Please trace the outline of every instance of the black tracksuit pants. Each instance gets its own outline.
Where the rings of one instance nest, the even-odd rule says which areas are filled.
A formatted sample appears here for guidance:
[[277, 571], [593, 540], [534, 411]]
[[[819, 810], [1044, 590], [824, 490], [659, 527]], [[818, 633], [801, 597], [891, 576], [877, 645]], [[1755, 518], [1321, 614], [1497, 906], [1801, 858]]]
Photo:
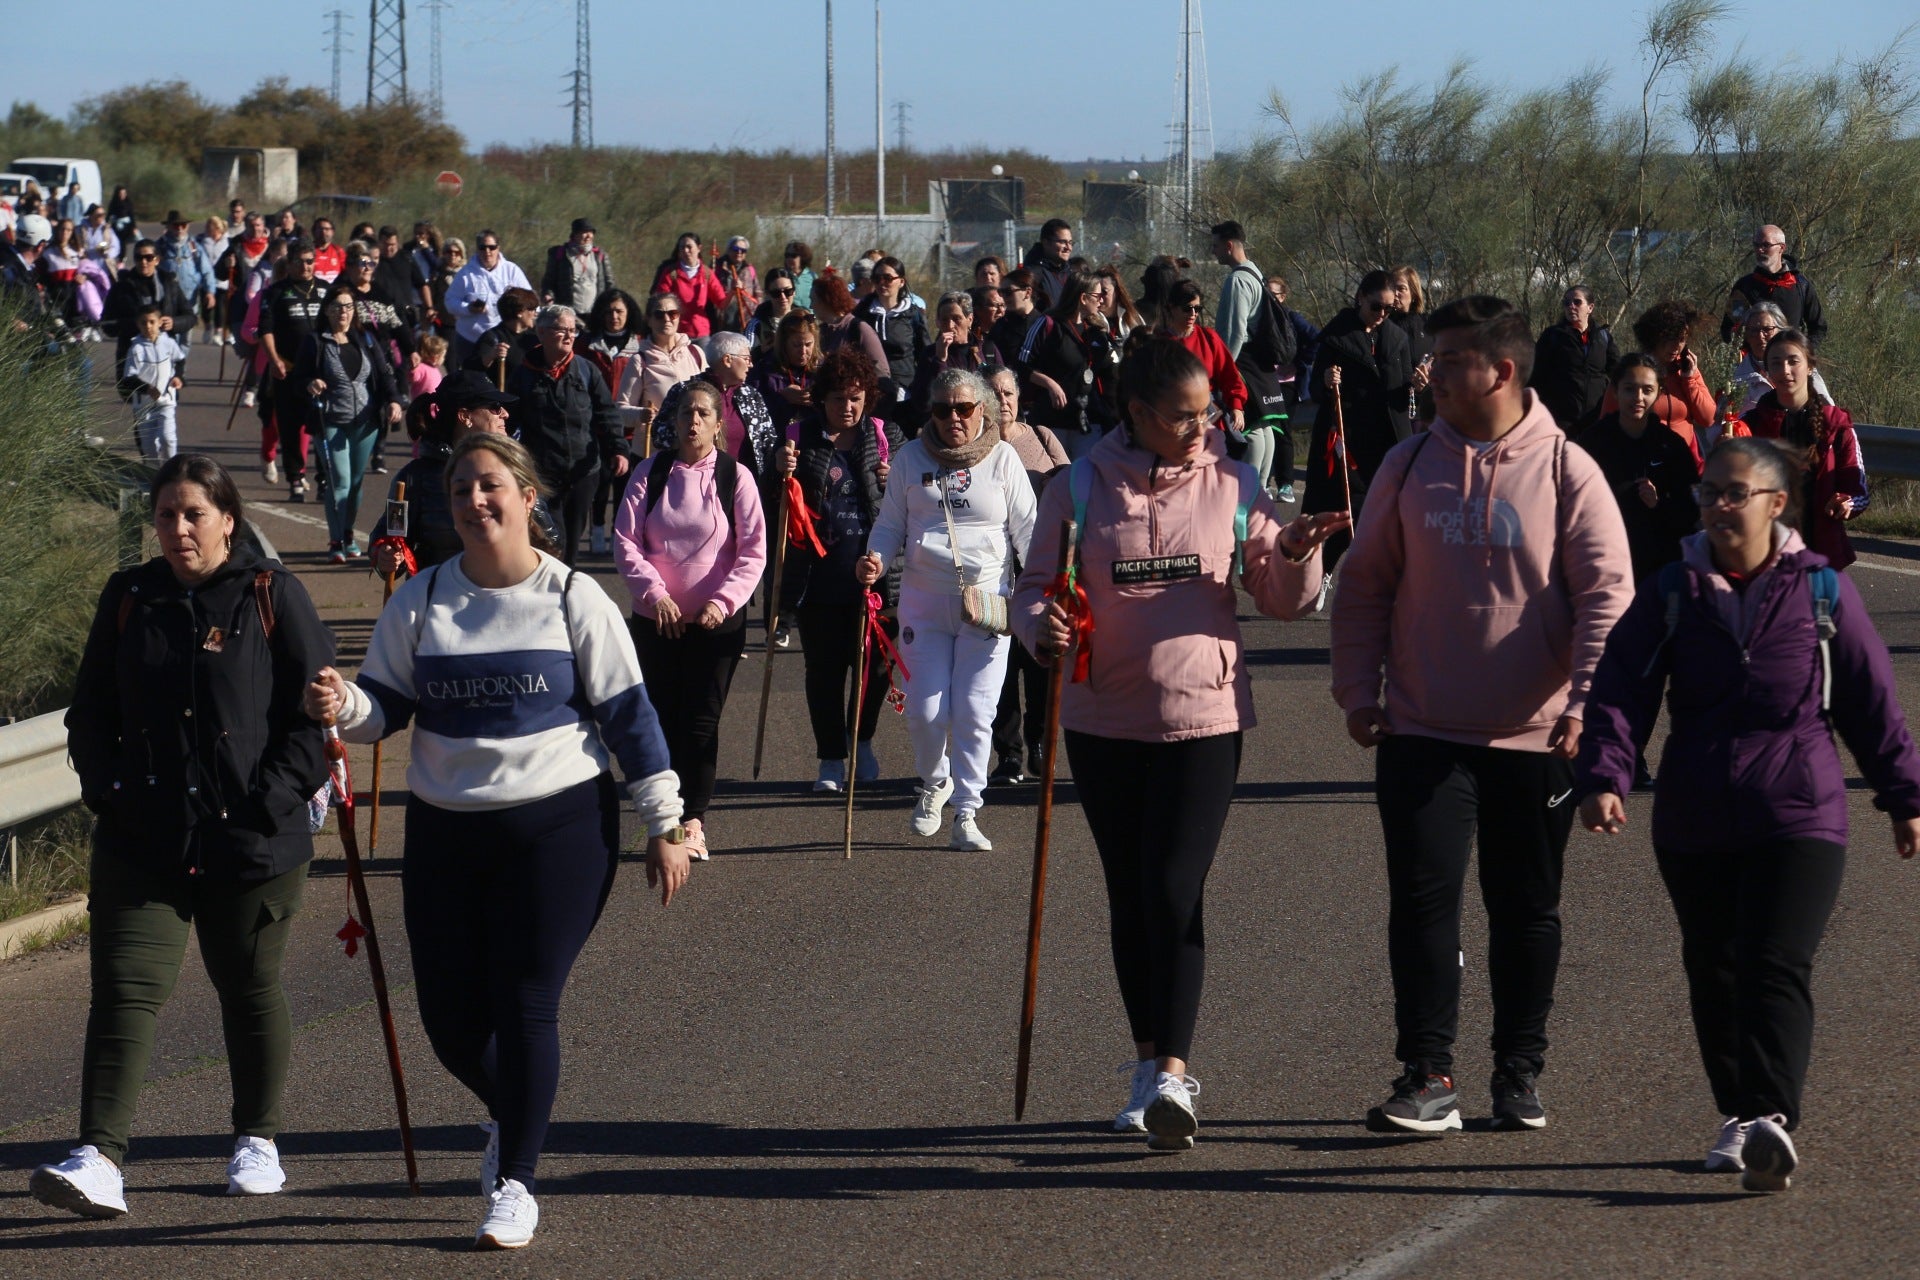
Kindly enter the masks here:
[[690, 624], [678, 639], [663, 638], [651, 618], [629, 617], [647, 695], [658, 717], [680, 785], [684, 821], [703, 820], [712, 801], [717, 774], [719, 728], [732, 680], [743, 655], [746, 637], [743, 613], [736, 613], [721, 630], [712, 631]]
[[1845, 865], [1845, 846], [1818, 839], [1782, 839], [1753, 847], [1708, 854], [1656, 851], [1679, 924], [1696, 1038], [1715, 1101], [1722, 1114], [1747, 1121], [1759, 1116], [1785, 1115], [1788, 1130], [1797, 1125], [1813, 1030], [1812, 960], [1838, 896]]
[[1016, 637], [1011, 644], [1002, 691], [993, 725], [993, 744], [997, 757], [1020, 762], [1023, 750], [1041, 743], [1045, 733], [1048, 668], [1037, 661]]
[[1548, 1044], [1546, 1031], [1561, 948], [1560, 893], [1565, 849], [1575, 816], [1571, 763], [1545, 753], [1463, 745], [1415, 735], [1394, 735], [1377, 749], [1377, 797], [1386, 849], [1390, 893], [1389, 954], [1395, 994], [1396, 1056], [1402, 1063], [1422, 1063], [1431, 1073], [1452, 1075], [1461, 979], [1460, 925], [1462, 893], [1477, 834], [1481, 893], [1489, 916], [1489, 971], [1495, 1020], [1490, 1044], [1496, 1062], [1516, 1059], [1538, 1073]]
[[[847, 726], [854, 720], [854, 691], [850, 677], [859, 658], [862, 604], [852, 601], [843, 604], [803, 602], [793, 613], [800, 629], [805, 667], [805, 689], [818, 760], [843, 760], [848, 757]], [[888, 688], [885, 666], [876, 650], [868, 670], [864, 702], [860, 708], [857, 741], [870, 743], [876, 731]], [[881, 618], [889, 637], [898, 637], [898, 622], [892, 617]]]
[[1109, 901], [1111, 950], [1133, 1040], [1153, 1045], [1156, 1056], [1190, 1059], [1204, 975], [1203, 890], [1222, 833], [1239, 768], [1243, 736], [1239, 732], [1172, 742], [1146, 742], [1099, 737], [1068, 730], [1063, 736], [1079, 797], [1101, 859]]

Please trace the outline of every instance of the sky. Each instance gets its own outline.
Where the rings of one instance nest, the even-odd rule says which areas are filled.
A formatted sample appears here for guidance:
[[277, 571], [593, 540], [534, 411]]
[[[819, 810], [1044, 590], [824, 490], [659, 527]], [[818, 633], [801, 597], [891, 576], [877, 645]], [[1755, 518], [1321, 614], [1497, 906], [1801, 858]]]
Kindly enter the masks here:
[[[1018, 147], [1063, 160], [1162, 160], [1168, 148], [1180, 43], [1181, 0], [883, 0], [888, 147], [894, 146], [893, 103], [910, 103], [909, 141], [915, 148]], [[1638, 34], [1648, 7], [1495, 0], [1449, 4], [1395, 0], [1294, 6], [1275, 0], [1204, 0], [1201, 9], [1215, 147], [1230, 150], [1275, 127], [1265, 107], [1276, 90], [1305, 123], [1336, 116], [1343, 84], [1398, 64], [1404, 82], [1429, 83], [1457, 58], [1470, 58], [1486, 82], [1515, 90], [1546, 89], [1596, 65], [1610, 68], [1619, 101], [1638, 91]], [[607, 146], [820, 150], [824, 135], [823, 0], [739, 0], [691, 8], [658, 0], [592, 0], [594, 140]], [[213, 101], [230, 102], [267, 75], [328, 87], [332, 68], [326, 11], [346, 11], [343, 99], [365, 100], [368, 0], [254, 0], [249, 12], [286, 15], [276, 25], [197, 18], [156, 21], [153, 0], [87, 0], [89, 32], [143, 32], [141, 39], [80, 39], [65, 46], [71, 57], [10, 59], [0, 95], [64, 115], [81, 99], [128, 84], [183, 78]], [[445, 115], [474, 148], [567, 140], [572, 121], [563, 90], [574, 63], [574, 0], [448, 0], [442, 14]], [[1800, 0], [1742, 0], [1717, 27], [1716, 52], [1817, 69], [1883, 49], [1920, 16], [1909, 0], [1864, 0], [1813, 7]], [[874, 7], [863, 0], [840, 0], [834, 7], [839, 147], [869, 149], [875, 133]], [[430, 12], [417, 0], [408, 7], [409, 87], [419, 96], [428, 91]], [[1910, 49], [1920, 67], [1920, 35]]]

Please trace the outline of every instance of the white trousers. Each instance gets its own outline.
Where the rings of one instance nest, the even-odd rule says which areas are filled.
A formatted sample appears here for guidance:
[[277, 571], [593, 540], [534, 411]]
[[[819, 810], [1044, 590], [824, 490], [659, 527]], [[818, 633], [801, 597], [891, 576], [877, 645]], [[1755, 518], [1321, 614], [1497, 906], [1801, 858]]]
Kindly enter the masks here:
[[899, 609], [902, 656], [911, 674], [905, 686], [905, 713], [919, 777], [924, 785], [935, 785], [951, 776], [954, 784], [952, 803], [956, 815], [979, 809], [989, 768], [992, 730], [1009, 655], [1010, 637], [992, 635], [965, 623], [958, 591], [938, 595], [903, 585]]
[[170, 402], [149, 404], [139, 412], [135, 428], [136, 440], [141, 457], [149, 461], [164, 461], [174, 456], [178, 451], [175, 403]]

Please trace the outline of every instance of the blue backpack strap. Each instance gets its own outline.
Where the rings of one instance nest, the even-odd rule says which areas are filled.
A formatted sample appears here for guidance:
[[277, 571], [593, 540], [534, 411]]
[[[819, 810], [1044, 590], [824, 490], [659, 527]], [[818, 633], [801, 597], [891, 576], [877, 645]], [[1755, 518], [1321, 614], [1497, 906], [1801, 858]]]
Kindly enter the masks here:
[[1651, 656], [1643, 677], [1651, 677], [1663, 651], [1672, 641], [1677, 630], [1687, 585], [1687, 572], [1683, 561], [1671, 561], [1658, 571], [1656, 583], [1665, 603], [1663, 638]]
[[1830, 566], [1822, 566], [1810, 570], [1809, 575], [1816, 634], [1821, 660], [1822, 673], [1821, 688], [1821, 707], [1823, 714], [1831, 712], [1832, 666], [1830, 643], [1836, 633], [1834, 611], [1838, 601], [1838, 573]]

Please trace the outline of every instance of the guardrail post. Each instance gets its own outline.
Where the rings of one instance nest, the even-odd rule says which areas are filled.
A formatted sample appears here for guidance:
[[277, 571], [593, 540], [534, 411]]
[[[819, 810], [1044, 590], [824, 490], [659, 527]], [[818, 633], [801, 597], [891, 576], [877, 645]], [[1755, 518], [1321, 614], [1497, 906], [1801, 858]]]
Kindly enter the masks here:
[[[18, 847], [14, 828], [8, 827], [0, 835], [0, 860], [5, 862], [9, 870], [10, 887], [16, 892], [18, 888]], [[0, 726], [9, 725], [15, 722], [15, 717], [11, 715], [0, 715]]]
[[119, 492], [117, 525], [118, 531], [119, 567], [123, 569], [135, 567], [144, 561], [144, 532], [146, 520], [144, 493], [139, 489], [124, 485]]

